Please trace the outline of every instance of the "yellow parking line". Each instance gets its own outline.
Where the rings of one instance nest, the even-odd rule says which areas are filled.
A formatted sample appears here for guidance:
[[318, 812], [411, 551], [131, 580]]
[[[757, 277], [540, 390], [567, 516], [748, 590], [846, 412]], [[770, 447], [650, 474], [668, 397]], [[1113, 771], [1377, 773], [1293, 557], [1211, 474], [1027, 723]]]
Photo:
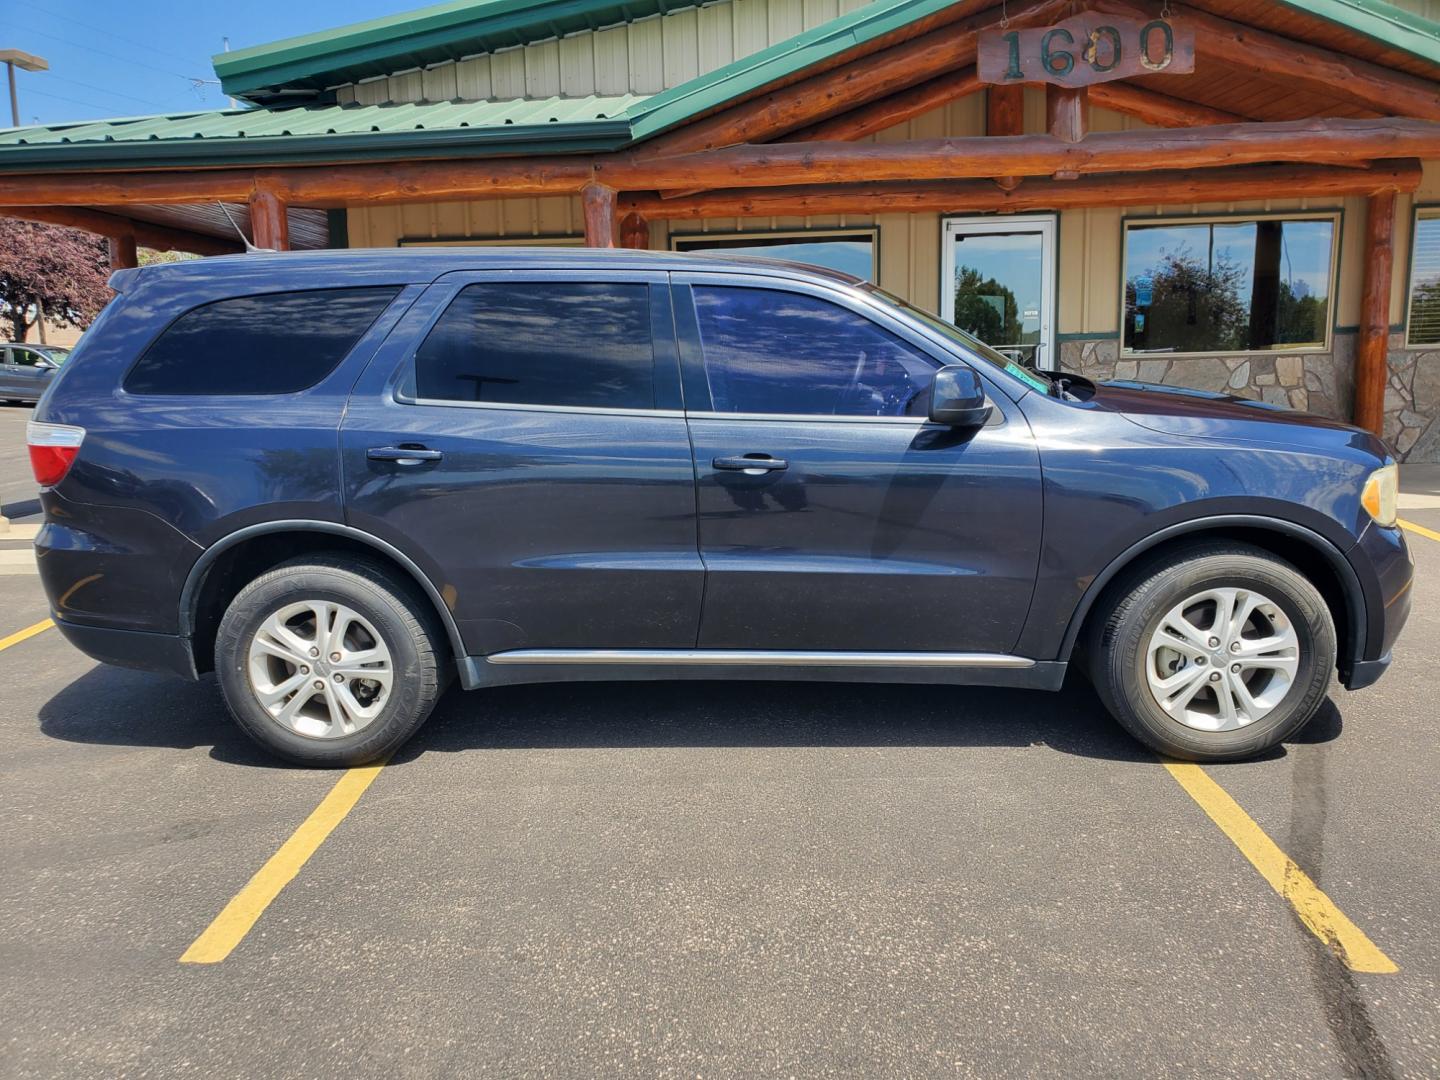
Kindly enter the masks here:
[[1194, 800], [1232, 841], [1278, 894], [1290, 903], [1301, 920], [1351, 970], [1368, 973], [1394, 973], [1399, 969], [1269, 837], [1223, 788], [1197, 765], [1166, 761], [1165, 767]]
[[180, 957], [180, 963], [208, 964], [223, 961], [243, 939], [269, 905], [295, 876], [333, 830], [343, 820], [384, 766], [384, 761], [377, 764], [349, 769], [316, 808]]
[[1426, 537], [1432, 540], [1440, 541], [1440, 533], [1404, 519], [1398, 519], [1398, 523], [1406, 530]]
[[35, 624], [0, 639], [0, 652], [31, 638], [54, 626], [54, 621], [48, 618]]

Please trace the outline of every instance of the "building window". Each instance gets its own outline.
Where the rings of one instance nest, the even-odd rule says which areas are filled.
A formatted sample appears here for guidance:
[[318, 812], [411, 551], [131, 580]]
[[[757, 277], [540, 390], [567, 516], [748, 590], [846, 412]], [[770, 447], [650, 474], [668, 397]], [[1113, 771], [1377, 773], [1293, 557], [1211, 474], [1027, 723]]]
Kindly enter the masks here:
[[1440, 344], [1440, 208], [1417, 209], [1414, 228], [1408, 301], [1409, 305], [1407, 322], [1408, 328], [1407, 344], [1415, 346]]
[[1137, 354], [1204, 354], [1323, 349], [1327, 346], [1339, 215], [1325, 215], [1128, 222], [1125, 228], [1122, 325], [1124, 351]]
[[814, 231], [783, 233], [754, 233], [679, 235], [671, 237], [672, 250], [680, 252], [709, 252], [750, 255], [804, 263], [844, 272], [867, 281], [876, 281], [875, 259], [877, 234], [873, 229]]

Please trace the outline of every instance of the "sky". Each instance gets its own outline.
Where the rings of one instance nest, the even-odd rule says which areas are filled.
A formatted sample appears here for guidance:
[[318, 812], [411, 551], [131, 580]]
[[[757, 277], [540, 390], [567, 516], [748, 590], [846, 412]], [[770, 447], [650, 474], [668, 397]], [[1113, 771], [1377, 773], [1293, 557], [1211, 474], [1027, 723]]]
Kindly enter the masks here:
[[[22, 125], [227, 108], [229, 104], [216, 83], [210, 55], [223, 51], [225, 37], [237, 49], [426, 6], [425, 0], [87, 0], [0, 0], [0, 49], [13, 48], [41, 56], [49, 62], [49, 72], [16, 72]], [[7, 100], [0, 111], [0, 127], [10, 126]]]

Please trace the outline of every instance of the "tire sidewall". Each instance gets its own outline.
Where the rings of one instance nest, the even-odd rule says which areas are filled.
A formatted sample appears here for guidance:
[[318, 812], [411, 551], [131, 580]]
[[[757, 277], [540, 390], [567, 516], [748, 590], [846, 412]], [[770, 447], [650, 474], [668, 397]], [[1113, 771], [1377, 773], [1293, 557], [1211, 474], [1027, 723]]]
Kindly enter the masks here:
[[[1180, 565], [1152, 580], [1137, 604], [1128, 612], [1110, 654], [1111, 676], [1124, 688], [1130, 688], [1117, 703], [1128, 715], [1121, 718], [1139, 726], [1146, 741], [1159, 742], [1165, 750], [1188, 758], [1238, 758], [1275, 745], [1310, 720], [1324, 698], [1335, 662], [1336, 646], [1333, 622], [1321, 595], [1298, 572], [1273, 561], [1238, 555], [1214, 555]], [[1280, 607], [1299, 637], [1300, 660], [1292, 686], [1282, 701], [1263, 718], [1231, 732], [1207, 732], [1188, 727], [1165, 712], [1150, 691], [1146, 669], [1149, 641], [1167, 612], [1183, 600], [1207, 589], [1227, 587], [1255, 590]]]
[[[406, 609], [389, 593], [354, 573], [326, 567], [292, 567], [266, 575], [239, 592], [222, 620], [216, 642], [216, 671], [225, 699], [238, 723], [255, 739], [287, 759], [304, 764], [328, 766], [357, 764], [384, 755], [405, 739], [423, 719], [431, 704], [424, 700], [426, 650], [422, 650], [406, 617]], [[355, 610], [370, 623], [391, 653], [393, 677], [390, 697], [378, 716], [364, 728], [351, 735], [333, 739], [310, 738], [290, 731], [273, 719], [256, 698], [248, 673], [250, 642], [263, 623], [276, 611], [291, 604], [313, 600], [340, 603]]]

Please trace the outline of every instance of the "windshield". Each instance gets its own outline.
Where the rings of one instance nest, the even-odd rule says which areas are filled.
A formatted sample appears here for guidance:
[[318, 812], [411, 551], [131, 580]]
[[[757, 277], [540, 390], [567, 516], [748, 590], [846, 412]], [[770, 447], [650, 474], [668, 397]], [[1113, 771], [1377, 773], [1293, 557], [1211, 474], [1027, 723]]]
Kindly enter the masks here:
[[1025, 383], [1033, 389], [1045, 393], [1051, 392], [1052, 381], [1048, 376], [1018, 364], [968, 332], [925, 310], [917, 307], [872, 284], [863, 283], [860, 287], [876, 298], [898, 309], [963, 347], [967, 351]]

